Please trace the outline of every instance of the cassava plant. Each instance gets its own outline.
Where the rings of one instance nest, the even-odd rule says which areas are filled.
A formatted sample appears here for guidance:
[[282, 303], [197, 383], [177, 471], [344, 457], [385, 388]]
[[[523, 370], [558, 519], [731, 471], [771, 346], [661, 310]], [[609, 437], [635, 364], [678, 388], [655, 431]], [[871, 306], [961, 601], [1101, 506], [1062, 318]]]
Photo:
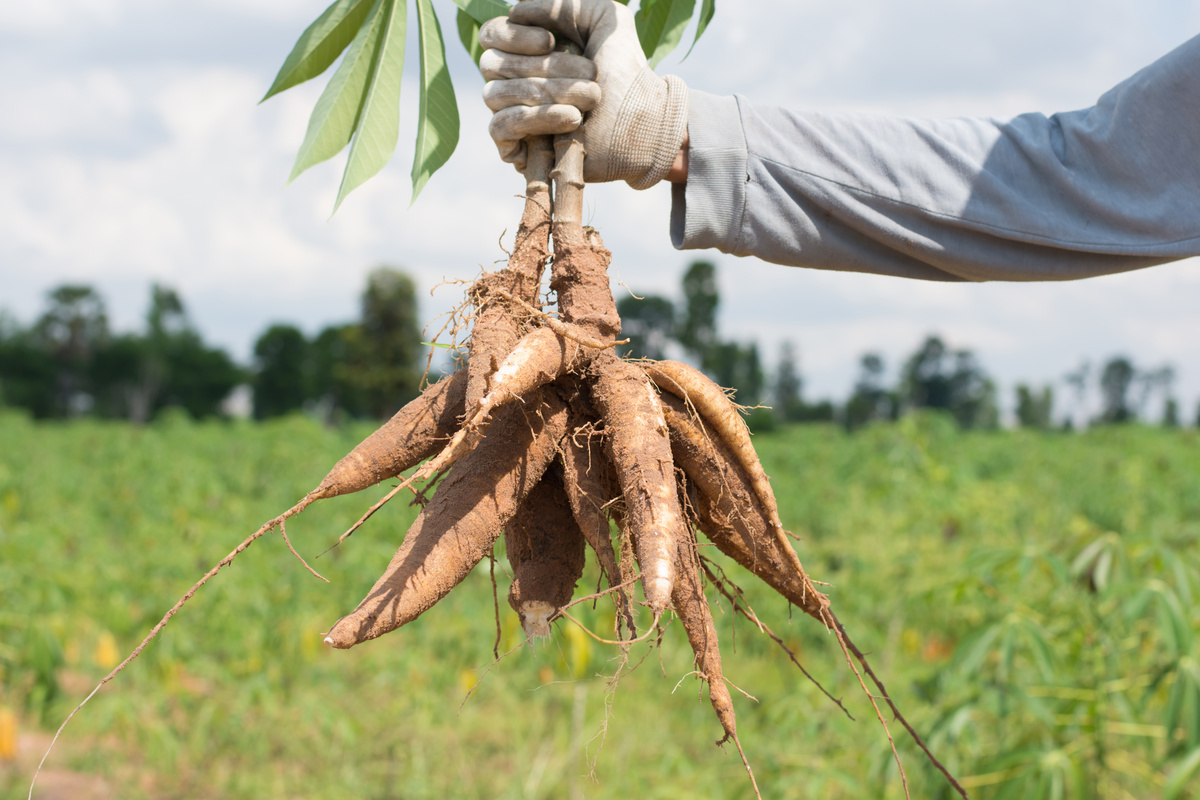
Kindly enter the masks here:
[[[285, 522], [316, 501], [369, 488], [417, 466], [337, 541], [341, 542], [389, 499], [409, 488], [424, 505], [393, 559], [358, 606], [331, 626], [324, 641], [335, 648], [352, 648], [417, 619], [459, 584], [504, 536], [513, 576], [508, 598], [528, 637], [549, 635], [551, 623], [569, 614], [588, 548], [595, 553], [613, 601], [617, 647], [659, 631], [669, 612], [681, 621], [726, 741], [732, 741], [755, 782], [737, 733], [734, 705], [725, 681], [706, 582], [734, 609], [772, 636], [719, 566], [697, 548], [697, 532], [833, 634], [885, 727], [879, 699], [908, 727], [793, 550], [768, 480], [734, 401], [702, 373], [680, 362], [623, 360], [614, 353], [622, 329], [606, 271], [612, 258], [596, 231], [582, 226], [584, 148], [571, 134], [531, 141], [525, 171], [525, 205], [507, 266], [478, 276], [467, 291], [472, 324], [465, 367], [433, 384], [335, 465], [314, 491], [246, 539], [181, 598], [132, 654], [100, 682], [101, 687], [130, 662], [202, 584], [261, 536], [278, 529], [286, 541]], [[350, 146], [337, 203], [386, 163], [395, 145], [406, 9], [403, 0], [337, 0], [305, 31], [266, 96], [323, 73], [344, 50], [345, 56], [316, 105], [292, 175]], [[414, 196], [454, 149], [458, 125], [441, 34], [430, 0], [415, 0], [421, 47], [420, 112], [413, 175]], [[653, 62], [675, 46], [697, 8], [694, 0], [646, 0], [637, 15], [643, 48]], [[480, 23], [508, 8], [495, 0], [456, 0], [460, 33], [470, 50]], [[713, 16], [713, 0], [704, 0], [698, 10], [697, 37]], [[547, 309], [542, 275], [548, 268], [557, 314]], [[639, 635], [638, 606], [648, 609], [650, 620]]]

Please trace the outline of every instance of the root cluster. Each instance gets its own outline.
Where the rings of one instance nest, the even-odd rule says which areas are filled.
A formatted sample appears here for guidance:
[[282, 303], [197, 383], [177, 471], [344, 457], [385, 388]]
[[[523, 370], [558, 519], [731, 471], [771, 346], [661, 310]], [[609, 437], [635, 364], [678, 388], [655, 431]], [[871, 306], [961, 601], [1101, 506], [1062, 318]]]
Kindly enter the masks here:
[[[653, 613], [652, 631], [668, 609], [680, 620], [695, 655], [695, 671], [704, 681], [726, 741], [733, 741], [745, 763], [704, 584], [706, 578], [735, 610], [782, 645], [740, 598], [740, 592], [697, 550], [697, 532], [833, 633], [887, 732], [879, 701], [884, 702], [960, 794], [965, 794], [904, 719], [803, 568], [781, 523], [774, 496], [736, 405], [704, 374], [682, 363], [620, 360], [613, 351], [621, 326], [606, 275], [611, 256], [595, 231], [582, 227], [582, 148], [568, 136], [529, 144], [526, 205], [507, 267], [482, 275], [469, 289], [474, 321], [466, 366], [429, 387], [334, 466], [318, 487], [289, 510], [262, 526], [194, 585], [125, 660], [103, 678], [90, 697], [130, 663], [199, 588], [257, 539], [277, 528], [286, 540], [285, 521], [318, 500], [365, 489], [423, 464], [366, 513], [339, 543], [390, 498], [419, 481], [440, 479], [389, 565], [356, 609], [332, 625], [324, 640], [336, 649], [353, 647], [413, 621], [458, 585], [504, 535], [513, 578], [508, 598], [529, 637], [548, 635], [552, 620], [566, 615], [591, 547], [615, 602], [615, 629], [620, 643], [638, 639], [634, 609], [639, 601]], [[542, 275], [548, 263], [557, 316], [540, 308]], [[618, 527], [620, 548], [613, 546], [612, 522]]]
[[[306, 500], [316, 500], [386, 479], [433, 456], [392, 494], [418, 481], [444, 475], [390, 564], [358, 607], [331, 627], [325, 642], [344, 649], [383, 635], [417, 618], [467, 576], [503, 534], [514, 577], [508, 599], [529, 637], [549, 634], [549, 624], [571, 600], [583, 570], [585, 547], [591, 547], [616, 599], [618, 636], [635, 638], [630, 586], [640, 580], [644, 603], [657, 619], [670, 608], [683, 624], [726, 740], [738, 741], [733, 705], [723, 677], [717, 635], [703, 587], [696, 531], [829, 629], [839, 631], [826, 599], [808, 578], [782, 527], [770, 486], [738, 410], [725, 392], [700, 372], [682, 363], [623, 361], [612, 352], [621, 328], [606, 272], [611, 258], [596, 232], [580, 225], [580, 153], [574, 143], [560, 142], [552, 205], [548, 170], [554, 155], [547, 143], [531, 152], [525, 212], [506, 268], [480, 277], [468, 292], [475, 309], [467, 366], [430, 387], [338, 465]], [[556, 317], [539, 308], [541, 277], [548, 260], [559, 312]], [[621, 558], [610, 536], [610, 519], [621, 530]]]

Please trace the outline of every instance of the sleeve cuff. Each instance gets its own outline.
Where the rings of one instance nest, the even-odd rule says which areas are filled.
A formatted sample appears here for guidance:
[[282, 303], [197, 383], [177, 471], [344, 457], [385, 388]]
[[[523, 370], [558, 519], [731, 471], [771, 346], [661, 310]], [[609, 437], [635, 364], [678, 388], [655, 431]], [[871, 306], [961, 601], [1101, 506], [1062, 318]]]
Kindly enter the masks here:
[[735, 252], [745, 210], [747, 172], [747, 148], [738, 101], [735, 97], [722, 97], [689, 89], [688, 134], [688, 175], [686, 183], [673, 185], [670, 231], [673, 246], [677, 249], [717, 248], [725, 252]]

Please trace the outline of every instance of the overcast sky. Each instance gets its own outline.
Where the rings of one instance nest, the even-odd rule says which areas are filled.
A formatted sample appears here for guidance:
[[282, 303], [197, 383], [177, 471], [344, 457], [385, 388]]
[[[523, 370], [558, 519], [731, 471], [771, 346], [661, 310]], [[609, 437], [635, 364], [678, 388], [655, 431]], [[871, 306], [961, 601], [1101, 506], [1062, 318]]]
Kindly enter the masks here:
[[[423, 316], [429, 320], [458, 301], [460, 288], [425, 294], [443, 279], [469, 279], [503, 255], [497, 240], [519, 220], [523, 182], [494, 152], [479, 91], [483, 83], [455, 40], [449, 44], [463, 127], [458, 152], [409, 209], [409, 178], [416, 99], [410, 76], [402, 102], [401, 143], [389, 168], [352, 194], [330, 219], [344, 156], [311, 170], [289, 186], [283, 185], [324, 77], [257, 106], [296, 37], [326, 4], [307, 0], [49, 0], [0, 6], [0, 159], [0, 306], [26, 325], [41, 311], [47, 290], [66, 281], [91, 283], [106, 297], [116, 329], [140, 327], [152, 280], [177, 288], [205, 337], [246, 361], [255, 337], [273, 322], [293, 322], [309, 332], [354, 318], [367, 271], [382, 262], [407, 268], [423, 289]], [[665, 184], [639, 194], [622, 185], [589, 188], [589, 217], [614, 253], [613, 277], [637, 291], [674, 294], [685, 266], [696, 257], [712, 258], [720, 267], [722, 334], [761, 342], [771, 367], [780, 342], [791, 339], [799, 349], [808, 398], [846, 395], [863, 351], [880, 351], [894, 369], [931, 332], [976, 351], [1009, 405], [1015, 381], [1055, 382], [1062, 409], [1068, 398], [1060, 377], [1083, 361], [1127, 354], [1144, 367], [1174, 364], [1185, 417], [1193, 420], [1200, 397], [1200, 263], [1195, 259], [1137, 272], [1073, 283], [951, 285], [789, 268], [707, 252], [675, 252], [668, 238], [669, 189]], [[671, 57], [661, 66], [700, 89], [798, 108], [857, 110], [920, 116], [1008, 116], [1089, 107], [1102, 92], [1200, 31], [1200, 2], [1103, 0], [721, 0], [711, 29], [686, 61]], [[455, 35], [450, 3], [438, 0], [444, 31]]]

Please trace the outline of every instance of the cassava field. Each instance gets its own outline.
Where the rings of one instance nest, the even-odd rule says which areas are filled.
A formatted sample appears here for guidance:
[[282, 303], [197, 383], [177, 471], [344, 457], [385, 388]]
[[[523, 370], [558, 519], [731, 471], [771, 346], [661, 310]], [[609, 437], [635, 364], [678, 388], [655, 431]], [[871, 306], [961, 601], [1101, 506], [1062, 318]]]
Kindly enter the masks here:
[[[830, 427], [797, 427], [754, 437], [788, 529], [810, 574], [824, 581], [841, 618], [913, 725], [974, 798], [1191, 798], [1200, 788], [1200, 663], [1200, 441], [1195, 432], [1112, 427], [1075, 435], [1010, 432], [962, 434], [944, 419], [926, 415], [848, 435]], [[530, 647], [506, 598], [511, 578], [499, 541], [494, 592], [487, 559], [435, 608], [399, 632], [345, 653], [323, 645], [322, 632], [357, 602], [417, 514], [397, 497], [340, 547], [313, 561], [364, 509], [362, 495], [323, 500], [287, 525], [292, 544], [332, 583], [320, 583], [290, 554], [277, 533], [264, 538], [201, 590], [156, 640], [68, 725], [34, 796], [151, 798], [377, 798], [746, 797], [754, 794], [735, 748], [712, 745], [722, 734], [679, 622], [664, 623], [661, 646], [642, 641], [614, 687], [619, 651], [559, 619], [548, 642]], [[171, 415], [143, 429], [88, 421], [46, 426], [0, 412], [0, 795], [21, 798], [51, 731], [199, 576], [246, 535], [249, 521], [270, 519], [304, 495], [370, 428], [328, 430], [302, 417], [270, 423], [196, 423]], [[739, 722], [739, 737], [765, 797], [863, 798], [904, 796], [887, 740], [834, 638], [712, 547], [700, 548], [746, 591], [747, 603], [857, 720], [851, 721], [793, 666], [786, 653], [707, 587]], [[913, 798], [950, 797], [951, 789], [892, 722]], [[574, 617], [600, 636], [612, 635], [613, 607], [608, 598], [571, 608]], [[602, 583], [590, 551], [579, 596]]]

